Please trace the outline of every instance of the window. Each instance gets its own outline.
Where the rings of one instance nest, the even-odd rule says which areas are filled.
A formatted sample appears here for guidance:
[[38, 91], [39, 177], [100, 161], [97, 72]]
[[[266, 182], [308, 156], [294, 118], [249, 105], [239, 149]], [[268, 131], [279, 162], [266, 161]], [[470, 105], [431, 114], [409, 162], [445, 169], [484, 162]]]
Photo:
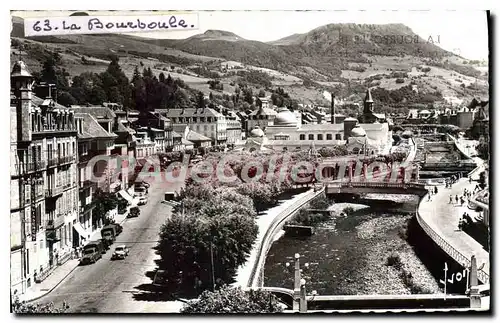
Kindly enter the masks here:
[[336, 140], [341, 140], [341, 134], [336, 134], [335, 137]]
[[332, 134], [327, 134], [326, 137], [327, 140], [332, 140]]
[[300, 134], [300, 140], [305, 140], [305, 134]]
[[314, 140], [314, 134], [309, 134], [308, 137], [309, 140]]
[[193, 117], [193, 122], [196, 123], [197, 121], [197, 117]]
[[323, 140], [323, 134], [318, 134], [317, 136], [317, 140]]

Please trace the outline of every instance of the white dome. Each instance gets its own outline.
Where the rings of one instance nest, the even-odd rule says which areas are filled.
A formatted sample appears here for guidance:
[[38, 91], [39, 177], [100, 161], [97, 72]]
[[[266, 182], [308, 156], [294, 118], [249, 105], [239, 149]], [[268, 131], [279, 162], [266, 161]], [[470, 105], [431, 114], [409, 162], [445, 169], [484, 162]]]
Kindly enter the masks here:
[[289, 110], [285, 108], [281, 108], [278, 112], [274, 120], [274, 125], [287, 126], [296, 126], [297, 124], [297, 120], [294, 114]]
[[256, 126], [251, 130], [250, 135], [250, 137], [263, 137], [264, 135], [264, 133], [262, 129], [259, 128], [261, 127]]
[[364, 129], [358, 125], [356, 125], [351, 131], [350, 136], [353, 137], [365, 137], [366, 135], [366, 133]]

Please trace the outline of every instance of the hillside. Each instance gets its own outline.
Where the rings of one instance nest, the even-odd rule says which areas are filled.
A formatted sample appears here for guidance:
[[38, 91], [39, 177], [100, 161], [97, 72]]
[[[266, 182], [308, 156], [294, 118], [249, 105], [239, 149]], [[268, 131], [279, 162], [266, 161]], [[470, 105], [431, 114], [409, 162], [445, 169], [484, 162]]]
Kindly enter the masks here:
[[[127, 35], [114, 34], [36, 37], [25, 39], [21, 20], [15, 18], [11, 38], [25, 45], [23, 52], [29, 66], [35, 70], [40, 68], [44, 52], [57, 51], [62, 55], [66, 69], [72, 77], [86, 71], [103, 72], [111, 54], [119, 55], [125, 72], [130, 76], [135, 66], [152, 68], [157, 75], [162, 71], [169, 71], [173, 77], [179, 77], [191, 86], [208, 94], [210, 90], [207, 81], [217, 77], [225, 87], [220, 93], [232, 94], [237, 83], [243, 80], [255, 89], [280, 86], [302, 103], [328, 104], [321, 93], [326, 89], [336, 91], [339, 95], [359, 100], [366, 87], [380, 88], [387, 91], [395, 91], [410, 84], [417, 92], [434, 94], [441, 91], [442, 96], [467, 100], [475, 96], [486, 96], [488, 91], [487, 79], [477, 66], [417, 36], [406, 26], [399, 24], [375, 25], [341, 24], [331, 24], [317, 28], [305, 34], [295, 34], [270, 43], [248, 40], [228, 31], [213, 30], [181, 40], [159, 39], [150, 39]], [[11, 60], [20, 52], [14, 47], [11, 51]], [[87, 64], [82, 64], [82, 56], [86, 58]], [[437, 95], [434, 100], [443, 99]]]

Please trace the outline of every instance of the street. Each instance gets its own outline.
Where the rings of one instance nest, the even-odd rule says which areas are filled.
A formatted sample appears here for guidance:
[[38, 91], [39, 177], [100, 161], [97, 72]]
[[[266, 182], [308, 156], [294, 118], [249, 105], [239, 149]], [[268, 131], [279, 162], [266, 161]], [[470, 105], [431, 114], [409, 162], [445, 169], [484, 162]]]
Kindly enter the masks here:
[[[185, 183], [167, 183], [159, 180], [151, 182], [149, 190], [148, 204], [139, 207], [141, 211], [140, 217], [127, 219], [122, 223], [123, 231], [108, 251], [94, 264], [77, 267], [54, 291], [37, 301], [41, 303], [54, 302], [57, 306], [65, 302], [70, 306], [68, 313], [104, 313], [161, 312], [175, 311], [179, 304], [173, 304], [175, 308], [169, 309], [169, 303], [175, 302], [161, 302], [154, 298], [148, 290], [152, 281], [145, 273], [155, 271], [156, 266], [154, 260], [158, 257], [153, 249], [157, 244], [159, 230], [161, 226], [172, 213], [172, 207], [160, 202], [163, 200], [165, 191], [179, 190]], [[114, 247], [119, 244], [124, 244], [128, 246], [130, 251], [129, 256], [122, 260], [111, 261], [111, 257]]]

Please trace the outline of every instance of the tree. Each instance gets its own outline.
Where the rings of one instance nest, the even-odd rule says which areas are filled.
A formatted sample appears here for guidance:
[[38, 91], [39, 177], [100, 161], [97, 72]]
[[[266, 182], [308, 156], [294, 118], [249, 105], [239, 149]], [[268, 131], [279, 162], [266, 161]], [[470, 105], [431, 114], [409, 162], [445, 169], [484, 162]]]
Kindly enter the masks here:
[[[198, 185], [193, 182], [189, 182], [185, 190], [181, 192], [180, 197], [183, 202], [183, 207], [176, 208], [174, 215], [160, 228], [160, 241], [157, 249], [161, 258], [158, 263], [159, 269], [167, 271], [168, 277], [167, 289], [192, 288], [199, 282], [202, 289], [211, 288], [214, 283], [211, 277], [226, 283], [230, 283], [238, 267], [244, 263], [257, 236], [258, 230], [254, 220], [255, 212], [249, 198], [240, 195], [233, 190], [223, 187], [215, 189], [210, 185]], [[213, 261], [213, 273], [211, 265]]]
[[70, 307], [64, 302], [61, 307], [57, 307], [52, 303], [43, 304], [35, 303], [28, 303], [20, 301], [15, 295], [11, 305], [11, 311], [16, 314], [50, 314], [63, 313]]
[[260, 90], [258, 94], [258, 97], [265, 97], [266, 93], [265, 90], [261, 89]]
[[205, 100], [203, 92], [199, 91], [201, 92], [198, 92], [197, 97], [197, 107], [201, 109], [205, 108]]
[[119, 203], [119, 199], [117, 198], [116, 194], [102, 191], [101, 189], [97, 189], [93, 196], [93, 200], [95, 204], [95, 207], [93, 211], [93, 215], [95, 215], [97, 219], [103, 219], [104, 223], [109, 225], [110, 219], [106, 217], [107, 213], [111, 210], [117, 207]]
[[206, 291], [196, 300], [190, 302], [182, 308], [181, 313], [188, 313], [192, 314], [203, 313], [279, 313], [283, 311], [275, 296], [266, 291], [256, 290], [244, 291], [239, 288], [230, 288], [225, 286], [214, 292]]

